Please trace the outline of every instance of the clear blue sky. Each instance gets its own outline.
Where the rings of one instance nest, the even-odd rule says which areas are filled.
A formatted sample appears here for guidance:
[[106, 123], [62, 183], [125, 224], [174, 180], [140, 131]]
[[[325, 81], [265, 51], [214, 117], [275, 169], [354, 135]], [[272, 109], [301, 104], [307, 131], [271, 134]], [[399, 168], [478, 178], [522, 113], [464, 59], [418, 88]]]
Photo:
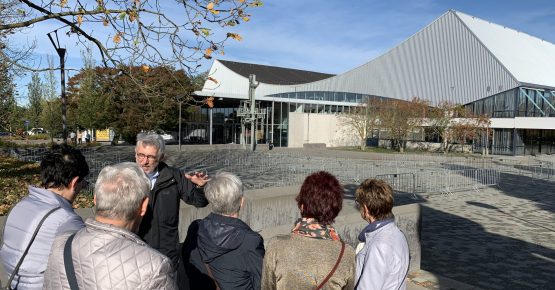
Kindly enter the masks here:
[[[244, 39], [239, 42], [231, 40], [226, 44], [224, 56], [214, 55], [221, 59], [338, 74], [359, 66], [382, 54], [417, 32], [449, 10], [452, 9], [538, 37], [555, 44], [555, 1], [551, 0], [399, 0], [372, 0], [352, 1], [330, 0], [264, 0], [264, 7], [253, 9], [250, 22], [237, 26], [236, 30]], [[55, 53], [45, 34], [50, 27], [42, 27], [38, 26], [18, 40], [20, 41], [36, 38], [40, 51], [38, 55], [44, 57], [46, 53]], [[69, 47], [67, 66], [78, 69], [81, 67], [80, 49]], [[28, 78], [21, 78], [18, 84], [20, 95], [25, 97]], [[211, 61], [204, 61], [201, 71], [210, 69]], [[57, 64], [58, 59], [56, 54], [55, 59]]]

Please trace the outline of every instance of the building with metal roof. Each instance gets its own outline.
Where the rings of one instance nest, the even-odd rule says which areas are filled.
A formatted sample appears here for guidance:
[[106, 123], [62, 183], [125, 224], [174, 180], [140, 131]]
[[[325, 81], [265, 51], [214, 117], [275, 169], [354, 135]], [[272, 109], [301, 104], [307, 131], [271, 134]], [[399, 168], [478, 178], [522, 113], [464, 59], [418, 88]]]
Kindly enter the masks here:
[[[332, 134], [323, 139], [311, 138], [311, 131], [304, 125], [311, 114], [333, 115], [344, 111], [363, 102], [366, 95], [410, 101], [414, 97], [428, 100], [432, 106], [447, 102], [464, 105], [476, 114], [486, 114], [491, 117], [492, 138], [486, 146], [495, 154], [522, 155], [542, 153], [555, 153], [555, 67], [555, 45], [530, 35], [456, 11], [450, 10], [403, 42], [383, 54], [356, 68], [338, 75], [333, 75], [260, 65], [215, 60], [209, 72], [211, 78], [196, 95], [235, 102], [237, 108], [240, 100], [248, 100], [250, 74], [255, 74], [259, 82], [255, 92], [258, 107], [267, 109], [262, 141], [274, 143], [278, 146], [298, 146], [303, 143], [322, 142], [332, 146], [348, 145], [352, 141]], [[292, 135], [292, 129], [303, 126], [302, 142], [291, 140], [300, 139]], [[338, 121], [329, 121], [329, 126], [339, 126]], [[321, 133], [323, 128], [313, 128]], [[294, 125], [293, 120], [301, 123]]]

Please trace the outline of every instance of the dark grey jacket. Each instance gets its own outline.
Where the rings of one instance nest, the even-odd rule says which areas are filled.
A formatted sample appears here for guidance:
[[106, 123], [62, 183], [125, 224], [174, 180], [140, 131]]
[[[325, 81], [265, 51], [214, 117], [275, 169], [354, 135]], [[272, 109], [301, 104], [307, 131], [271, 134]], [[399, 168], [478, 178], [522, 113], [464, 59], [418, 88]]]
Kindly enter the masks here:
[[[193, 222], [189, 228], [184, 247], [184, 261], [188, 261], [186, 266], [190, 289], [215, 289], [212, 280], [208, 275], [205, 263], [209, 266], [221, 290], [230, 289], [260, 289], [262, 266], [265, 253], [263, 239], [260, 235], [252, 230], [249, 226], [239, 219], [212, 213], [204, 219]], [[188, 287], [180, 287], [183, 289]]]
[[138, 234], [143, 240], [153, 248], [170, 258], [174, 267], [176, 266], [179, 258], [179, 240], [178, 231], [180, 200], [197, 207], [205, 207], [208, 203], [202, 189], [196, 188], [195, 184], [184, 177], [180, 170], [169, 166], [161, 161], [158, 167], [159, 175], [153, 188], [149, 196], [149, 206], [146, 215], [143, 217]]

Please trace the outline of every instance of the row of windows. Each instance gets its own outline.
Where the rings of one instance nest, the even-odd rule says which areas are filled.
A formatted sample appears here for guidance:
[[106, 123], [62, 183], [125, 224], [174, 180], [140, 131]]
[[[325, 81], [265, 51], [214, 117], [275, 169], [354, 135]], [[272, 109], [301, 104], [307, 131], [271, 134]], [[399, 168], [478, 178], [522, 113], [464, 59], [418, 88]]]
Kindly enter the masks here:
[[555, 109], [552, 107], [555, 106], [555, 92], [551, 91], [545, 91], [527, 88], [516, 88], [466, 105], [467, 109], [471, 110], [474, 114], [479, 115], [484, 114], [494, 118], [532, 117], [551, 117], [555, 116]]
[[341, 92], [319, 91], [303, 91], [301, 92], [279, 93], [280, 94], [269, 95], [269, 97], [284, 98], [290, 99], [309, 100], [328, 101], [341, 102], [362, 103], [366, 95], [353, 93]]

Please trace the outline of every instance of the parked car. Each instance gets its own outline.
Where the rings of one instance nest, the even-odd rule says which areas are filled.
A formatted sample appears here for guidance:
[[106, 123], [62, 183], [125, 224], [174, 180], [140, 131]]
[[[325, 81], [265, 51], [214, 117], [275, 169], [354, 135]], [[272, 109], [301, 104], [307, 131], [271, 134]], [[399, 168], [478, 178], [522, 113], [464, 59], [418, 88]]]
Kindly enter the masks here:
[[0, 132], [0, 137], [13, 136], [14, 136], [14, 134], [10, 132]]
[[27, 130], [27, 135], [32, 135], [45, 134], [48, 132], [45, 129], [41, 128], [31, 128], [28, 132]]
[[175, 143], [176, 141], [172, 134], [166, 132], [162, 130], [151, 130], [149, 131], [141, 132], [137, 134], [137, 138], [140, 134], [152, 133], [156, 133], [160, 135], [162, 137], [166, 144]]
[[207, 134], [206, 129], [193, 129], [188, 135], [183, 138], [184, 143], [187, 144], [204, 144], [208, 143], [207, 138]]

